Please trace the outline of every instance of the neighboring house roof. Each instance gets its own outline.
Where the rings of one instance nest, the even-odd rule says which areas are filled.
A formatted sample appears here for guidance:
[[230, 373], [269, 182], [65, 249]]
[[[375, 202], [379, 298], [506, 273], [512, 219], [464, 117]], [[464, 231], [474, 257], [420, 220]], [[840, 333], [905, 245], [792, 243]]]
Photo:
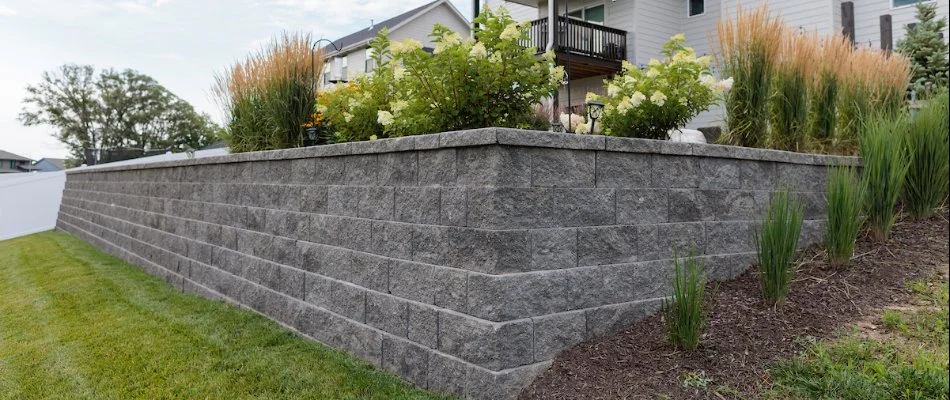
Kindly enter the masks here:
[[27, 161], [32, 161], [31, 159], [8, 152], [1, 150], [0, 151], [0, 160], [4, 160]]
[[229, 147], [228, 146], [227, 142], [223, 140], [219, 140], [200, 149], [200, 150], [221, 149], [226, 149]]
[[339, 53], [346, 53], [350, 50], [364, 46], [368, 43], [384, 28], [388, 28], [390, 32], [397, 30], [400, 27], [423, 15], [430, 10], [443, 4], [447, 5], [459, 19], [467, 24], [469, 23], [468, 19], [448, 0], [436, 0], [381, 22], [375, 23], [369, 28], [360, 30], [333, 41], [338, 46], [342, 46], [341, 51], [336, 51], [330, 46], [324, 46], [323, 49], [327, 51], [327, 56], [331, 56]]
[[[34, 163], [35, 169], [48, 170], [62, 170], [66, 169], [65, 164], [66, 159], [54, 158], [42, 158]], [[47, 168], [46, 165], [49, 165], [53, 168]]]

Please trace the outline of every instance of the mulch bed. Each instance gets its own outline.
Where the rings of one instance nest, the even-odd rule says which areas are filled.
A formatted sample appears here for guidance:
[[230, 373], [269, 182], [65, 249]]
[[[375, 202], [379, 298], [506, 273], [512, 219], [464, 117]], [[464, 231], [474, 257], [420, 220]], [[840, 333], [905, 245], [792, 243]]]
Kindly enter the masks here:
[[[757, 397], [760, 388], [769, 383], [768, 368], [779, 360], [793, 357], [803, 348], [806, 337], [823, 338], [834, 336], [850, 324], [877, 314], [879, 308], [907, 300], [910, 295], [903, 282], [923, 277], [948, 262], [948, 213], [946, 208], [929, 220], [916, 222], [904, 218], [896, 224], [889, 242], [875, 245], [868, 237], [859, 238], [856, 249], [856, 258], [849, 268], [831, 268], [822, 249], [816, 245], [804, 250], [798, 259], [803, 261], [785, 306], [772, 310], [762, 301], [758, 282], [751, 270], [732, 281], [710, 284], [707, 290], [708, 321], [699, 351], [693, 352], [676, 351], [669, 346], [667, 329], [660, 314], [635, 323], [619, 334], [589, 341], [563, 353], [555, 360], [551, 368], [540, 376], [521, 394], [520, 399], [577, 399], [726, 398], [712, 389], [725, 385], [736, 390], [741, 398]], [[711, 381], [706, 391], [683, 385], [684, 375], [701, 372]]]

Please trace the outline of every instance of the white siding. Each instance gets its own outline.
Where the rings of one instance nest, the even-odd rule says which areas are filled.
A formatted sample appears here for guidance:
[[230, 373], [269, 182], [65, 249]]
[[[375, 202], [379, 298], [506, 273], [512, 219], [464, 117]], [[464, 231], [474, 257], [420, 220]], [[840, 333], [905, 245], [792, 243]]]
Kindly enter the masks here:
[[470, 35], [470, 29], [468, 21], [460, 20], [450, 6], [443, 3], [404, 25], [395, 29], [391, 29], [390, 38], [398, 41], [408, 37], [421, 41], [425, 47], [434, 47], [434, 44], [428, 37], [435, 23], [443, 25], [465, 37]]
[[518, 22], [534, 20], [540, 18], [538, 15], [538, 8], [526, 6], [524, 5], [504, 0], [483, 0], [482, 5], [487, 6], [493, 9], [497, 8], [499, 6], [504, 6], [509, 12], [514, 20], [518, 21]]
[[714, 44], [717, 39], [716, 26], [722, 12], [722, 0], [705, 0], [705, 14], [689, 17], [687, 11], [687, 0], [680, 0], [683, 13], [683, 21], [681, 25], [681, 33], [685, 34], [687, 40], [686, 45], [694, 48], [698, 55], [712, 55], [712, 50], [710, 46], [711, 40]]
[[[635, 0], [635, 17], [632, 27], [628, 24], [617, 27], [633, 33], [636, 46], [633, 55], [632, 62], [638, 65], [648, 63], [651, 58], [657, 58], [664, 44], [668, 41], [670, 37], [682, 30], [682, 22], [686, 14], [685, 2], [678, 0], [673, 1], [667, 0]], [[628, 41], [631, 39], [628, 33]]]
[[[916, 23], [916, 7], [912, 5], [891, 9], [891, 0], [860, 0], [854, 1], [855, 21], [855, 41], [860, 46], [869, 46], [875, 48], [880, 48], [880, 16], [889, 13], [892, 17], [893, 44], [896, 47], [898, 41], [906, 35], [906, 24]], [[936, 0], [938, 18], [947, 18], [950, 13], [950, 0]], [[950, 37], [945, 29], [944, 39]]]
[[[783, 0], [779, 1], [757, 0], [723, 0], [722, 12], [724, 16], [735, 16], [740, 4], [743, 9], [751, 9], [767, 3], [772, 14], [781, 16], [789, 24], [809, 32], [817, 32], [821, 34], [828, 34], [840, 32], [840, 24], [835, 23], [835, 0]], [[869, 0], [857, 0], [857, 3]], [[840, 12], [840, 4], [838, 7]]]

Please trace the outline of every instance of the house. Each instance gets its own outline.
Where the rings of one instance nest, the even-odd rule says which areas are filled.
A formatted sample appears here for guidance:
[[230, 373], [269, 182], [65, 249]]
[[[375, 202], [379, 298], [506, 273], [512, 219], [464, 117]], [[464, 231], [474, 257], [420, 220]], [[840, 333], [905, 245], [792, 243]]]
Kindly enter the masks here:
[[55, 158], [43, 158], [33, 163], [33, 169], [42, 172], [48, 172], [65, 170], [65, 159]]
[[333, 41], [334, 45], [341, 47], [338, 51], [331, 46], [322, 47], [326, 54], [324, 71], [321, 80], [321, 86], [349, 80], [353, 73], [368, 73], [374, 68], [372, 61], [372, 50], [368, 45], [383, 28], [389, 28], [389, 38], [397, 41], [410, 38], [420, 41], [426, 49], [431, 49], [435, 46], [428, 36], [431, 32], [434, 24], [439, 23], [464, 36], [470, 35], [470, 23], [460, 11], [448, 0], [436, 0], [384, 21], [370, 24], [368, 28], [360, 30]]
[[[720, 17], [735, 16], [739, 6], [753, 8], [767, 2], [773, 15], [781, 16], [787, 23], [806, 31], [827, 34], [842, 32], [852, 38], [856, 45], [878, 48], [890, 48], [906, 35], [906, 26], [915, 22], [916, 3], [926, 1], [937, 5], [938, 17], [948, 17], [950, 6], [947, 0], [649, 0], [510, 0], [515, 3], [538, 9], [537, 19], [531, 22], [531, 44], [541, 52], [550, 49], [555, 51], [557, 63], [565, 66], [571, 85], [562, 89], [554, 104], [562, 110], [569, 105], [578, 109], [588, 91], [603, 93], [602, 80], [620, 70], [622, 59], [637, 65], [646, 65], [651, 58], [659, 58], [662, 47], [674, 34], [685, 33], [689, 45], [700, 55], [712, 53], [711, 44], [716, 42], [716, 25]], [[691, 128], [721, 125], [722, 111], [714, 110], [701, 114], [689, 124]]]
[[31, 159], [1, 150], [0, 151], [0, 174], [7, 173], [14, 173], [29, 172], [33, 169]]

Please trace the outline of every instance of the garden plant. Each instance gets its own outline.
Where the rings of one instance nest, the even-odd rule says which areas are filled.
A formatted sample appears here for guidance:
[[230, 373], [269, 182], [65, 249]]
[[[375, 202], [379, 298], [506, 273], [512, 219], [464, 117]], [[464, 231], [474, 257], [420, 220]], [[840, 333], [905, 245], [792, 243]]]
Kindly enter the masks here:
[[863, 211], [865, 191], [865, 185], [855, 167], [839, 166], [829, 168], [827, 182], [827, 222], [824, 242], [827, 250], [830, 264], [834, 266], [844, 266], [850, 264], [850, 259], [854, 255], [855, 243], [862, 227], [864, 222]]
[[947, 198], [949, 176], [947, 167], [950, 162], [950, 143], [948, 139], [950, 107], [947, 90], [944, 89], [924, 105], [914, 117], [904, 138], [904, 144], [909, 164], [903, 189], [902, 199], [905, 207], [912, 217], [919, 219], [926, 219], [933, 215], [935, 209]]
[[679, 258], [674, 248], [674, 273], [672, 282], [673, 294], [672, 299], [665, 303], [665, 309], [667, 314], [671, 344], [675, 347], [691, 351], [698, 348], [704, 325], [703, 303], [705, 292], [706, 278], [702, 271], [702, 265], [695, 255], [693, 249], [685, 260]]
[[783, 304], [789, 291], [790, 284], [796, 271], [792, 263], [796, 253], [798, 241], [802, 230], [804, 213], [802, 204], [787, 191], [780, 191], [772, 194], [764, 220], [754, 232], [754, 239], [757, 255], [757, 267], [763, 295], [767, 303], [773, 306], [779, 306]]
[[907, 116], [903, 114], [892, 115], [878, 112], [866, 121], [860, 143], [863, 162], [863, 177], [866, 188], [866, 212], [872, 238], [879, 242], [887, 239], [895, 219], [895, 206], [902, 189], [909, 164], [909, 157], [902, 145], [909, 123]]

